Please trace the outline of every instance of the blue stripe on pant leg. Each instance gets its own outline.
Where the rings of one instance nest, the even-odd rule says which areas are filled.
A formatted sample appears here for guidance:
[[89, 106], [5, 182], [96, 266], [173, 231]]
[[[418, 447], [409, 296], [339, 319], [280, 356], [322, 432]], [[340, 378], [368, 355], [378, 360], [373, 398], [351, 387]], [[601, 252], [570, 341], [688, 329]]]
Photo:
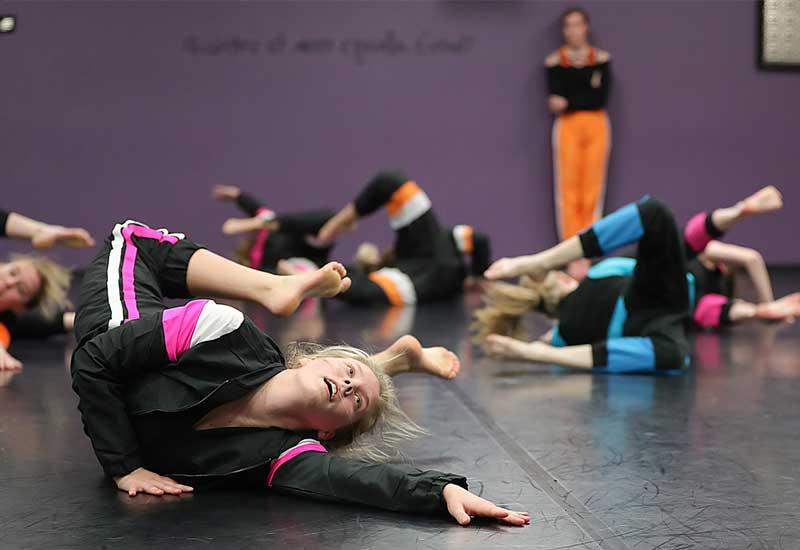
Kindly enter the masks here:
[[627, 311], [624, 299], [621, 295], [617, 300], [607, 330], [607, 339], [609, 340], [622, 337], [625, 323], [627, 319]]
[[617, 276], [631, 276], [636, 266], [636, 259], [628, 257], [612, 257], [601, 261], [590, 268], [586, 277], [593, 279], [598, 279]]
[[652, 339], [644, 337], [625, 337], [623, 338], [612, 338], [606, 342], [607, 356], [607, 365], [597, 365], [601, 368], [610, 373], [642, 372], [655, 370], [655, 354]]
[[560, 336], [559, 326], [555, 325], [552, 330], [551, 340], [550, 344], [555, 347], [564, 347], [567, 345], [565, 341], [561, 335]]
[[621, 247], [638, 241], [644, 233], [641, 217], [636, 203], [630, 203], [595, 223], [591, 228], [594, 232], [602, 252], [606, 254]]

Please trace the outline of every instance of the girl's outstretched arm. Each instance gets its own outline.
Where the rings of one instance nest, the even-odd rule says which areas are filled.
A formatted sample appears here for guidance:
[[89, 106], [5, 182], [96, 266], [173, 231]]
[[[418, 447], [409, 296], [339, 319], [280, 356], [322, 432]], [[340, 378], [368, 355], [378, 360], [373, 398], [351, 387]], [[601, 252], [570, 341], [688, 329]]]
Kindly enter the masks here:
[[561, 267], [577, 259], [585, 257], [582, 243], [578, 236], [573, 236], [549, 249], [536, 254], [500, 259], [491, 264], [484, 274], [487, 279], [493, 280], [511, 278], [527, 274], [535, 279], [543, 278], [550, 271]]
[[494, 334], [488, 336], [485, 343], [486, 350], [492, 355], [512, 359], [516, 359], [533, 362], [552, 364], [581, 369], [591, 369], [594, 365], [592, 350], [592, 346], [588, 344], [562, 347], [557, 347], [542, 341], [526, 342], [510, 337]]
[[579, 345], [555, 346], [540, 341], [526, 342], [505, 336], [497, 335], [488, 335], [485, 346], [489, 353], [501, 357], [608, 373], [646, 373], [658, 371], [680, 370], [684, 365], [685, 351], [667, 336], [659, 334], [647, 336], [610, 338], [605, 341]]
[[[516, 512], [502, 508], [469, 492], [465, 477], [434, 471], [423, 471], [406, 465], [390, 464], [373, 464], [329, 454], [317, 441], [303, 440], [283, 454], [272, 463], [267, 474], [267, 485], [283, 492], [320, 499], [366, 505], [399, 512], [430, 514], [448, 513], [463, 525], [469, 524], [470, 516], [494, 518], [513, 525], [524, 525], [530, 521], [526, 512]], [[264, 479], [259, 474], [254, 479]]]
[[57, 244], [78, 248], [92, 246], [96, 243], [87, 230], [80, 228], [70, 228], [38, 221], [14, 212], [0, 211], [0, 235], [21, 239], [30, 240], [34, 247], [40, 249], [49, 248]]

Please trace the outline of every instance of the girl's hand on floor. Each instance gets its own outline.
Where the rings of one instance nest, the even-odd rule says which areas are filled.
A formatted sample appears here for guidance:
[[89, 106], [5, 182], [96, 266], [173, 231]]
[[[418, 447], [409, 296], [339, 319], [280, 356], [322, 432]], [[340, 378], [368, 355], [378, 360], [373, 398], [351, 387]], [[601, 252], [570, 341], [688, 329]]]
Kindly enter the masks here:
[[493, 518], [506, 523], [519, 526], [529, 524], [530, 520], [527, 512], [516, 512], [499, 507], [493, 503], [469, 492], [461, 487], [453, 484], [447, 484], [443, 490], [443, 494], [449, 513], [462, 525], [468, 525], [473, 517], [482, 517]]
[[158, 496], [166, 494], [178, 495], [187, 492], [192, 492], [193, 488], [176, 482], [170, 478], [159, 475], [143, 468], [139, 468], [124, 476], [115, 479], [118, 489], [127, 492], [130, 497], [136, 496], [139, 492]]
[[22, 369], [22, 363], [7, 352], [7, 350], [0, 345], [0, 371], [17, 371]]

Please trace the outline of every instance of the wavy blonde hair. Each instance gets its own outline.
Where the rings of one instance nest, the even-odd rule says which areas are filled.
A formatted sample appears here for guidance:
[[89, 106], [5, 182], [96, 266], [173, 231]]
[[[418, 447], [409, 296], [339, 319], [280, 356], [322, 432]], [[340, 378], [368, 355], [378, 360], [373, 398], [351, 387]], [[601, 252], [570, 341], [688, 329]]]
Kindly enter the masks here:
[[326, 347], [310, 343], [292, 343], [287, 350], [287, 368], [302, 368], [302, 361], [321, 359], [345, 359], [357, 361], [372, 371], [379, 383], [379, 398], [373, 406], [371, 411], [355, 424], [337, 431], [333, 439], [321, 442], [324, 446], [338, 454], [373, 462], [383, 462], [396, 458], [400, 455], [398, 447], [401, 443], [427, 434], [427, 432], [407, 416], [400, 406], [392, 380], [383, 370], [381, 364], [376, 364], [368, 353], [357, 348], [341, 345]]
[[484, 307], [474, 312], [471, 328], [474, 334], [473, 339], [476, 343], [483, 343], [489, 334], [499, 334], [525, 340], [527, 336], [522, 326], [522, 317], [533, 309], [553, 318], [563, 297], [556, 272], [550, 271], [543, 280], [536, 280], [526, 276], [520, 278], [519, 284], [496, 282], [490, 283], [484, 295]]
[[71, 279], [71, 270], [45, 257], [32, 254], [12, 254], [9, 259], [12, 262], [26, 262], [31, 263], [38, 273], [41, 281], [40, 289], [25, 306], [29, 309], [35, 309], [44, 316], [50, 318], [62, 311], [72, 306], [71, 302], [68, 297], [68, 292]]

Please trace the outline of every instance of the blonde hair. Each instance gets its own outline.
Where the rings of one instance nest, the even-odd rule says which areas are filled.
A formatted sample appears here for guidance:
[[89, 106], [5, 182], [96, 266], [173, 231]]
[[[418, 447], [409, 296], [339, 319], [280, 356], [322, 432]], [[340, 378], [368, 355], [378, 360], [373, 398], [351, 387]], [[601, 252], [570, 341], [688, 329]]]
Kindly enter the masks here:
[[383, 370], [381, 365], [376, 363], [367, 352], [353, 347], [342, 345], [326, 347], [310, 343], [292, 343], [287, 350], [287, 368], [300, 368], [303, 361], [319, 359], [347, 359], [359, 362], [371, 370], [379, 382], [379, 398], [368, 413], [356, 423], [338, 431], [333, 439], [321, 442], [328, 449], [342, 455], [374, 462], [384, 462], [399, 456], [398, 446], [402, 442], [426, 435], [426, 431], [409, 418], [399, 405], [394, 385], [391, 379]]
[[38, 273], [41, 281], [40, 288], [25, 306], [30, 309], [35, 309], [44, 316], [48, 318], [72, 306], [71, 302], [68, 297], [68, 292], [71, 279], [71, 273], [69, 269], [45, 257], [31, 254], [14, 254], [9, 257], [11, 262], [30, 262]]
[[536, 280], [526, 276], [521, 277], [519, 284], [496, 282], [490, 283], [484, 296], [484, 307], [474, 313], [471, 328], [474, 334], [473, 339], [476, 343], [483, 343], [489, 334], [498, 334], [523, 339], [527, 336], [522, 326], [522, 317], [530, 311], [535, 310], [553, 318], [563, 297], [556, 273], [550, 271], [544, 279]]

